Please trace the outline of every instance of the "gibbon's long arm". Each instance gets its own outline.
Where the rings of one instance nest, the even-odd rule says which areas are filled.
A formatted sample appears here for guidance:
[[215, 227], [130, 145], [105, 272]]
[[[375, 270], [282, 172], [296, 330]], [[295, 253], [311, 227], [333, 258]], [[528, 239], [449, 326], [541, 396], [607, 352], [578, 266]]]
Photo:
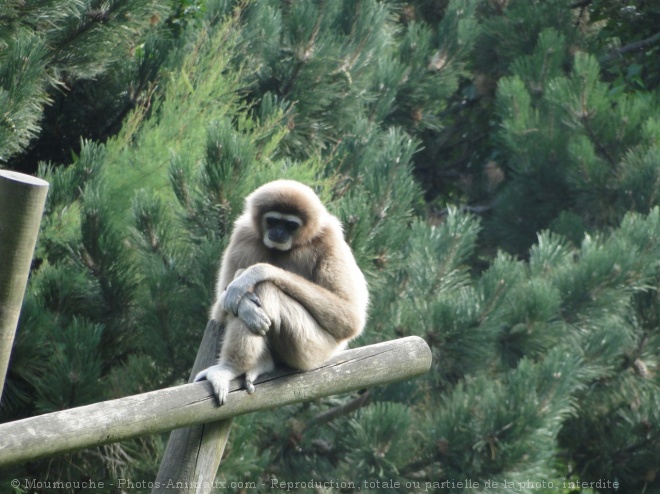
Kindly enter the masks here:
[[[346, 300], [320, 285], [312, 282], [296, 274], [266, 263], [259, 263], [248, 268], [227, 287], [224, 300], [224, 309], [237, 315], [241, 300], [260, 282], [269, 281], [275, 284], [279, 289], [302, 305], [324, 330], [330, 334], [338, 341], [354, 338], [361, 332], [365, 322], [365, 316], [358, 300]], [[344, 280], [349, 283], [353, 280]]]

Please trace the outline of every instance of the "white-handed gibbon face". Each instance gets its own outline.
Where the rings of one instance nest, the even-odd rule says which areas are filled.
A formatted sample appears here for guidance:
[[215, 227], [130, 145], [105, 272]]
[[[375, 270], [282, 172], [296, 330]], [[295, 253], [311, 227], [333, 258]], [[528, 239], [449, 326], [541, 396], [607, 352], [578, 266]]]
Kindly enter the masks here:
[[275, 211], [269, 211], [263, 215], [262, 220], [263, 242], [266, 247], [282, 251], [287, 251], [292, 248], [294, 239], [297, 233], [304, 223], [297, 215], [280, 213]]

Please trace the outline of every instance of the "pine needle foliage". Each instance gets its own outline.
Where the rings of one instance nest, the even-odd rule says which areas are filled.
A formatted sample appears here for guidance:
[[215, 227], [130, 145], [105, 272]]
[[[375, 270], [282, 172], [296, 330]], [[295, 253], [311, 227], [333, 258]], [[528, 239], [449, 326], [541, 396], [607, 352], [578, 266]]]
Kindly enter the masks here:
[[[79, 95], [91, 87], [84, 82], [102, 76], [112, 67], [116, 72], [103, 80], [107, 84], [97, 84], [94, 89], [108, 98], [117, 97], [125, 104], [130, 98], [119, 96], [117, 82], [126, 83], [130, 80], [138, 86], [146, 81], [138, 72], [150, 64], [140, 56], [147, 34], [158, 28], [171, 9], [171, 2], [128, 0], [96, 1], [80, 0], [24, 1], [7, 0], [0, 8], [0, 105], [3, 109], [0, 119], [0, 164], [5, 162], [27, 148], [41, 134], [43, 114], [58, 115], [59, 121], [47, 123], [52, 133], [59, 128], [58, 136], [41, 141], [41, 145], [58, 146], [51, 140], [65, 136], [69, 140], [73, 130], [101, 137], [103, 131], [97, 132], [82, 129], [75, 119], [89, 121], [89, 114], [74, 105], [69, 106], [69, 101], [81, 102]], [[124, 115], [120, 105], [106, 101], [97, 107], [119, 119]], [[158, 59], [157, 50], [147, 49], [147, 58]], [[48, 110], [47, 105], [55, 102], [60, 105], [59, 111], [52, 107]], [[33, 148], [33, 155], [41, 152]], [[68, 157], [69, 149], [58, 150], [64, 151]], [[66, 94], [74, 96], [67, 100]], [[63, 129], [67, 124], [73, 128]]]

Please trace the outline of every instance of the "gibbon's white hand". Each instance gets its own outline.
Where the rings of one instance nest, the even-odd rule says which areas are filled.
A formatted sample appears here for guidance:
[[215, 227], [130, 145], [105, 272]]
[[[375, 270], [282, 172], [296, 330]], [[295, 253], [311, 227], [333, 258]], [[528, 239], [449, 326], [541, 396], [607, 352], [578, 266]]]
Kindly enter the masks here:
[[246, 269], [229, 284], [225, 292], [224, 305], [224, 309], [228, 312], [235, 315], [239, 315], [239, 305], [244, 298], [248, 293], [253, 291], [254, 287], [259, 281], [263, 281], [265, 277], [259, 272], [262, 271], [257, 264]]
[[246, 325], [250, 331], [261, 336], [265, 336], [271, 325], [271, 320], [261, 307], [261, 303], [258, 297], [252, 292], [246, 292], [245, 296], [240, 300], [238, 308], [238, 316]]

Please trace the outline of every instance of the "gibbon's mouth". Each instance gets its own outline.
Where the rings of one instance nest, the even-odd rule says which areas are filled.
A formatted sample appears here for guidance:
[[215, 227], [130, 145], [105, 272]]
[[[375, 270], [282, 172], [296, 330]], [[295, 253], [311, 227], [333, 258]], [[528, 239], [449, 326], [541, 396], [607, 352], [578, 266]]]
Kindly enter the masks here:
[[282, 251], [287, 251], [291, 249], [292, 243], [291, 238], [284, 242], [274, 242], [266, 235], [264, 239], [264, 244], [269, 248], [270, 248]]

